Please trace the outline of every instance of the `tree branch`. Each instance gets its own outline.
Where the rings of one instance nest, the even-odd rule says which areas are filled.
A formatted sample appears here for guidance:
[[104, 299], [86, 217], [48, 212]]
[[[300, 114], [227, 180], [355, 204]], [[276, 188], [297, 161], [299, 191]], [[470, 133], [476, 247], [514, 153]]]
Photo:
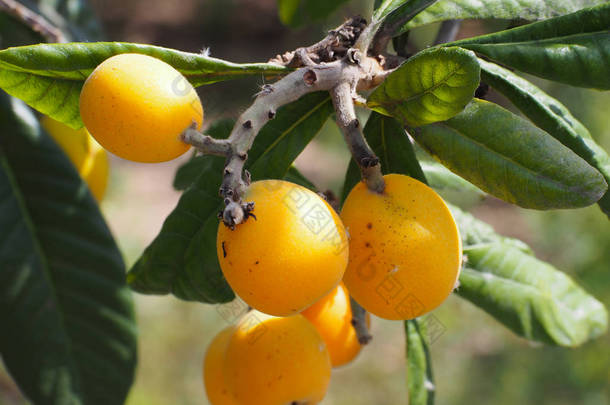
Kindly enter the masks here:
[[358, 340], [361, 345], [366, 345], [372, 340], [372, 336], [369, 332], [366, 322], [366, 310], [363, 308], [350, 296], [350, 304], [352, 312], [352, 318], [351, 323], [355, 330]]
[[27, 26], [32, 30], [42, 36], [47, 42], [54, 43], [67, 42], [62, 32], [57, 28], [48, 22], [41, 16], [15, 0], [0, 0], [0, 11], [3, 11]]

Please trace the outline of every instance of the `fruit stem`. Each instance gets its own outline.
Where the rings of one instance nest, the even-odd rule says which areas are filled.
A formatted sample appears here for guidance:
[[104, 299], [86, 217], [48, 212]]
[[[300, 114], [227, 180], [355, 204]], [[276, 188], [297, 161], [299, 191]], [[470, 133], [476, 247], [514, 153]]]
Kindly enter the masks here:
[[350, 302], [352, 313], [352, 318], [351, 323], [355, 330], [358, 340], [361, 345], [366, 345], [372, 340], [372, 336], [369, 332], [366, 322], [366, 310], [362, 307], [350, 296]]
[[382, 193], [385, 187], [379, 159], [372, 150], [364, 137], [360, 123], [356, 116], [352, 96], [354, 89], [351, 83], [345, 81], [340, 83], [330, 91], [336, 112], [336, 121], [342, 133], [354, 160], [358, 165], [361, 171], [362, 179], [370, 190], [380, 193]]

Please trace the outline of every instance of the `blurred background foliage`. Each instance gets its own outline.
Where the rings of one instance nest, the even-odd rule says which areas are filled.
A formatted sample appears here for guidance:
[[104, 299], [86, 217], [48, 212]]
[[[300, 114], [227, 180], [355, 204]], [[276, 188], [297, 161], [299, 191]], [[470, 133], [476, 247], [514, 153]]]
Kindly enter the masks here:
[[[453, 295], [430, 318], [437, 326], [432, 349], [438, 405], [520, 404], [559, 405], [569, 404], [610, 405], [610, 338], [608, 334], [577, 349], [566, 349], [532, 344], [518, 338], [480, 310]], [[101, 20], [107, 39], [154, 44], [194, 52], [209, 49], [213, 56], [236, 62], [264, 61], [284, 51], [316, 42], [328, 30], [354, 14], [370, 15], [372, 1], [354, 0], [344, 3], [329, 19], [293, 29], [285, 27], [279, 19], [276, 0], [183, 0], [179, 3], [162, 0], [92, 0], [91, 4]], [[139, 362], [136, 380], [127, 405], [207, 404], [202, 383], [201, 369], [204, 352], [212, 337], [232, 319], [222, 307], [183, 302], [170, 297], [135, 295], [139, 332]], [[477, 197], [452, 194], [447, 197], [491, 224], [500, 233], [522, 239], [531, 245], [538, 256], [571, 275], [587, 290], [610, 308], [610, 223], [597, 207], [568, 211], [539, 212], [517, 208], [492, 198], [481, 200]], [[165, 217], [173, 208], [179, 196], [171, 187], [175, 170], [187, 157], [166, 163], [151, 165], [132, 163], [113, 157], [110, 189], [102, 208], [130, 267], [157, 233]], [[374, 339], [354, 363], [335, 371], [329, 394], [323, 403], [338, 405], [392, 405], [406, 403], [403, 323], [373, 319]], [[338, 131], [330, 121], [295, 163], [319, 188], [339, 192], [350, 156]], [[594, 138], [610, 152], [610, 94], [558, 85], [529, 77], [532, 81], [560, 100], [588, 127]], [[264, 81], [262, 77], [216, 84], [199, 88], [208, 123], [218, 118], [238, 116]], [[508, 27], [509, 21], [465, 21], [457, 38], [471, 36]], [[0, 367], [0, 404], [12, 405], [25, 403], [9, 376]], [[439, 26], [432, 25], [416, 30], [411, 37], [413, 44], [420, 47], [430, 42]], [[493, 90], [487, 97], [517, 112]], [[0, 24], [13, 24], [8, 18], [0, 18]], [[0, 38], [2, 49], [11, 40]]]

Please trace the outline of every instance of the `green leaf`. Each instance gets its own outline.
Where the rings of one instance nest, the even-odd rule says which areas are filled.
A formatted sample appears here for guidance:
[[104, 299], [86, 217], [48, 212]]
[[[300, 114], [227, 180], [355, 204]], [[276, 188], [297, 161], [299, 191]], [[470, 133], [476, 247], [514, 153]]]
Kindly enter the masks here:
[[300, 185], [309, 189], [315, 192], [317, 191], [316, 186], [299, 171], [295, 166], [291, 166], [286, 173], [284, 177], [284, 180]]
[[415, 127], [449, 119], [463, 110], [468, 103], [473, 97], [475, 91], [479, 84], [480, 69], [475, 55], [471, 52], [458, 48], [436, 48], [428, 51], [424, 51], [411, 58], [394, 72], [388, 76], [384, 82], [373, 91], [367, 102], [368, 107], [384, 114], [393, 116], [401, 121], [403, 125]]
[[411, 405], [434, 405], [435, 386], [432, 371], [432, 365], [430, 351], [426, 335], [426, 327], [424, 323], [417, 319], [404, 321], [406, 340], [407, 364], [407, 382], [409, 399], [408, 403]]
[[336, 0], [332, 1], [322, 0], [278, 0], [278, 14], [283, 24], [294, 27], [297, 27], [309, 22], [314, 21], [323, 20], [335, 11], [339, 7], [349, 0]]
[[11, 48], [0, 51], [0, 87], [10, 94], [23, 100], [31, 106], [43, 113], [74, 128], [82, 127], [78, 104], [80, 92], [85, 80], [95, 68], [106, 59], [117, 54], [128, 53], [136, 53], [150, 55], [166, 62], [178, 70], [195, 86], [260, 74], [277, 75], [286, 73], [290, 69], [270, 64], [237, 64], [199, 54], [190, 53], [149, 45], [113, 42], [92, 43], [44, 44]]
[[428, 181], [429, 186], [437, 190], [444, 191], [449, 191], [468, 192], [476, 194], [482, 197], [486, 194], [474, 185], [461, 177], [453, 173], [440, 163], [430, 160], [420, 160], [419, 163]]
[[[209, 159], [201, 155], [194, 155], [191, 159], [178, 168], [177, 172], [174, 179], [173, 186], [175, 189], [180, 191], [185, 190], [198, 178], [201, 173], [210, 170], [210, 165], [213, 160]], [[226, 139], [230, 134], [235, 122], [233, 119], [220, 119], [211, 124], [209, 128], [205, 132], [205, 134], [217, 139]]]
[[571, 14], [497, 33], [455, 42], [451, 44], [473, 50], [494, 60], [522, 71], [544, 78], [576, 86], [610, 90], [610, 30], [610, 3], [605, 3], [599, 6], [587, 9]]
[[386, 0], [377, 5], [373, 14], [372, 21], [373, 23], [378, 22], [382, 22], [387, 19], [388, 22], [393, 21], [400, 20], [404, 23], [411, 19], [420, 12], [437, 1], [438, 0]]
[[533, 255], [533, 250], [526, 244], [520, 240], [499, 235], [493, 229], [490, 225], [476, 218], [470, 214], [451, 204], [447, 203], [458, 226], [463, 247], [467, 247], [481, 244], [492, 243], [501, 243], [506, 246], [511, 246], [521, 251], [526, 254]]
[[[373, 112], [372, 112], [364, 128], [363, 132], [371, 148], [380, 159], [382, 172], [387, 174], [392, 173], [396, 173], [408, 175], [425, 183], [426, 179], [415, 155], [412, 143], [403, 127], [395, 119]], [[360, 180], [360, 171], [357, 165], [352, 159], [349, 164], [348, 169], [344, 183], [341, 201], [344, 201], [347, 196], [352, 189]]]
[[136, 331], [131, 294], [125, 283], [125, 270], [121, 255], [85, 183], [53, 140], [41, 130], [33, 113], [20, 101], [0, 93], [0, 230], [0, 322], [3, 328], [0, 338], [0, 352], [4, 363], [24, 394], [35, 404], [123, 404], [134, 377], [136, 358]]
[[375, 9], [373, 13], [372, 20], [366, 31], [362, 35], [359, 41], [366, 37], [365, 44], [371, 41], [382, 25], [382, 30], [388, 35], [392, 36], [401, 26], [409, 21], [419, 13], [437, 1], [438, 0], [390, 0], [378, 1], [376, 0], [374, 4]]
[[572, 281], [570, 277], [538, 259], [515, 248], [501, 243], [491, 243], [467, 247], [463, 250], [469, 259], [460, 275], [460, 286], [457, 293], [483, 309], [517, 334], [531, 340], [564, 346], [577, 346], [604, 333], [607, 328], [607, 313], [603, 305]]
[[[482, 79], [505, 96], [525, 115], [535, 124], [565, 145], [599, 171], [604, 177], [606, 182], [610, 184], [610, 158], [604, 149], [593, 140], [588, 130], [575, 118], [571, 114], [565, 106], [528, 81], [506, 69], [483, 60], [479, 60], [482, 70]], [[603, 212], [610, 217], [610, 194], [607, 192], [598, 202]]]
[[438, 160], [452, 171], [489, 193], [508, 202], [527, 208], [543, 209], [584, 207], [594, 203], [605, 193], [608, 187], [602, 175], [576, 154], [539, 128], [495, 104], [475, 99], [459, 115], [445, 122], [422, 127], [414, 133], [415, 140]]
[[[137, 291], [149, 294], [163, 294], [172, 293], [182, 299], [214, 303], [230, 301], [234, 296], [223, 277], [218, 264], [215, 241], [218, 222], [216, 215], [223, 205], [218, 193], [221, 182], [224, 158], [204, 156], [209, 162], [207, 168], [183, 194], [174, 210], [167, 218], [160, 233], [146, 250], [128, 274], [128, 282]], [[333, 111], [328, 93], [313, 93], [279, 109], [275, 119], [269, 122], [259, 133], [246, 165], [254, 180], [266, 178], [283, 178], [293, 161], [320, 129]]]
[[606, 0], [523, 0], [516, 1], [509, 0], [445, 0], [437, 3], [415, 16], [409, 24], [405, 25], [401, 32], [426, 24], [453, 19], [508, 19], [537, 20], [550, 18], [575, 12], [581, 9], [594, 6], [605, 2]]

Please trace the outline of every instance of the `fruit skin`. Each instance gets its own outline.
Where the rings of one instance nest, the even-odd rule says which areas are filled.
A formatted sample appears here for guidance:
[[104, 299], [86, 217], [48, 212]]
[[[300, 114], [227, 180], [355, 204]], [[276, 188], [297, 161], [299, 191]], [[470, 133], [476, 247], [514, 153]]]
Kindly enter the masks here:
[[205, 390], [209, 401], [213, 405], [238, 405], [227, 384], [225, 377], [225, 356], [227, 347], [235, 328], [230, 326], [218, 333], [209, 345], [204, 358], [203, 369], [203, 377]]
[[458, 279], [462, 255], [462, 249], [459, 231], [451, 213], [439, 195], [426, 185], [407, 176], [395, 174], [384, 175], [386, 186], [383, 195], [369, 191], [363, 183], [357, 184], [347, 197], [341, 212], [341, 217], [350, 235], [350, 261], [344, 277], [344, 282], [353, 298], [372, 314], [386, 319], [397, 320], [411, 319], [431, 311], [443, 302], [452, 291]]
[[41, 123], [43, 127], [62, 149], [76, 168], [80, 175], [88, 185], [92, 193], [98, 202], [102, 200], [105, 194], [107, 187], [109, 175], [109, 167], [108, 154], [92, 137], [85, 128], [78, 130], [73, 129], [64, 124], [46, 116], [41, 117]]
[[[304, 310], [301, 314], [306, 318], [314, 325], [326, 344], [330, 355], [332, 366], [336, 367], [344, 365], [352, 361], [357, 355], [362, 347], [359, 342], [354, 328], [351, 323], [352, 317], [352, 313], [348, 291], [344, 283], [340, 283], [337, 287], [326, 296], [308, 308]], [[367, 312], [366, 317], [367, 327], [370, 327], [370, 317]]]
[[82, 119], [87, 129], [104, 148], [122, 158], [139, 162], [161, 162], [171, 160], [185, 153], [191, 146], [179, 140], [179, 136], [194, 120], [200, 130], [203, 119], [203, 110], [200, 99], [191, 85], [178, 71], [168, 64], [150, 56], [138, 54], [119, 54], [107, 59], [98, 66], [86, 80], [80, 95], [80, 111]]
[[276, 316], [286, 316], [298, 313], [331, 291], [341, 280], [348, 262], [347, 236], [341, 220], [331, 207], [315, 193], [301, 186], [281, 180], [265, 180], [252, 183], [242, 200], [255, 202], [254, 213], [257, 219], [251, 218], [231, 230], [220, 222], [217, 235], [217, 252], [220, 265], [227, 282], [244, 301], [257, 310]]
[[225, 361], [225, 374], [230, 388], [240, 405], [258, 405], [315, 404], [321, 401], [326, 394], [331, 374], [331, 365], [329, 355], [324, 342], [312, 324], [299, 314], [288, 317], [275, 317], [253, 311], [245, 315], [237, 327], [228, 344]]

